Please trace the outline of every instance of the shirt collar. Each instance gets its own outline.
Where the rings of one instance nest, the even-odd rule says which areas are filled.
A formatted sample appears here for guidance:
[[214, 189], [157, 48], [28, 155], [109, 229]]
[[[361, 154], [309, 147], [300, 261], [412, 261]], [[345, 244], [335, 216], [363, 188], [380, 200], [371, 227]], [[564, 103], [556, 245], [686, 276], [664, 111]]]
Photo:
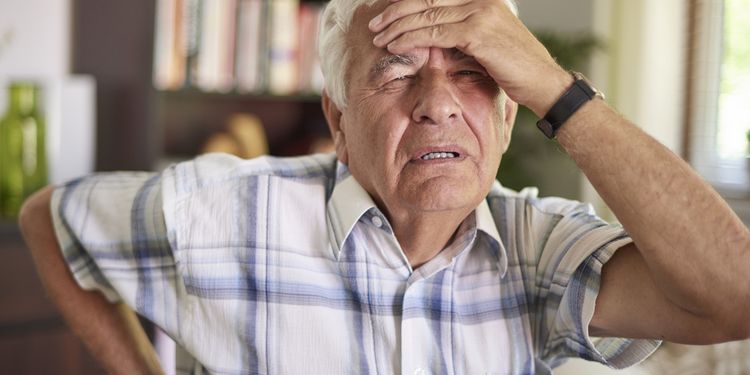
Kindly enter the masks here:
[[[336, 182], [327, 205], [327, 216], [330, 245], [334, 253], [334, 257], [338, 259], [345, 241], [360, 218], [368, 211], [373, 208], [377, 208], [371, 197], [349, 172], [347, 167], [342, 162], [337, 162]], [[485, 198], [474, 211], [476, 222], [476, 230], [485, 234], [492, 251], [498, 257], [497, 265], [501, 275], [505, 275], [508, 263], [506, 251], [500, 237], [492, 214]]]
[[349, 172], [347, 167], [338, 161], [337, 165], [336, 182], [327, 205], [327, 216], [329, 236], [329, 241], [336, 258], [338, 258], [346, 239], [362, 215], [372, 208], [376, 207], [374, 202], [370, 196], [353, 177]]
[[479, 206], [475, 209], [477, 232], [483, 232], [487, 237], [490, 246], [497, 257], [497, 264], [501, 277], [505, 275], [508, 266], [508, 262], [506, 250], [500, 238], [495, 221], [486, 199], [483, 199]]

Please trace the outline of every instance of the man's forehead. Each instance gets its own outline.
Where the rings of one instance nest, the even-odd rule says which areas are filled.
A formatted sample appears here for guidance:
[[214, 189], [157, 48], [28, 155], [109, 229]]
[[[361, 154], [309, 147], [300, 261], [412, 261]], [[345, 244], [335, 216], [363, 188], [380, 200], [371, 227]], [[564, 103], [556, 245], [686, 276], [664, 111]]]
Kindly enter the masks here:
[[[361, 66], [367, 70], [366, 75], [367, 79], [373, 79], [384, 74], [391, 68], [398, 65], [407, 66], [412, 66], [428, 56], [429, 49], [421, 48], [405, 54], [391, 54], [384, 48], [378, 48], [371, 42], [376, 34], [369, 30], [368, 24], [373, 17], [381, 12], [391, 3], [386, 0], [382, 0], [370, 5], [362, 5], [357, 8], [354, 13], [347, 42], [354, 52], [350, 66]], [[467, 55], [455, 48], [443, 50], [445, 57], [451, 60], [469, 60], [474, 61], [473, 57]]]
[[362, 4], [355, 10], [347, 32], [345, 42], [351, 53], [350, 67], [358, 65], [368, 60], [361, 60], [366, 56], [381, 55], [380, 49], [375, 46], [372, 40], [375, 35], [368, 27], [369, 21], [383, 10], [387, 6], [388, 2], [377, 1], [374, 5]]
[[380, 13], [392, 3], [388, 0], [371, 0], [363, 2], [354, 10], [353, 21], [357, 22], [358, 21], [362, 23], [363, 19], [357, 20], [358, 17], [362, 17], [367, 18], [365, 24], [369, 23], [369, 20], [376, 15]]

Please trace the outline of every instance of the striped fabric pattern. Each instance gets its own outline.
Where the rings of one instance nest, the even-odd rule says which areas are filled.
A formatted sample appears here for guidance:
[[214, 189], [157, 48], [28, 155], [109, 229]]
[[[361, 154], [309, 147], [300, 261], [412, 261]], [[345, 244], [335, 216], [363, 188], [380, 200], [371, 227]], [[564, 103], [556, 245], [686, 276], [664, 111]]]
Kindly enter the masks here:
[[535, 188], [516, 193], [495, 184], [487, 197], [461, 225], [452, 243], [427, 264], [412, 270], [386, 218], [334, 154], [245, 160], [213, 153], [171, 167], [159, 174], [122, 172], [92, 175], [69, 183], [56, 189], [51, 207], [58, 240], [75, 279], [84, 289], [101, 291], [110, 301], [122, 301], [166, 331], [178, 343], [177, 374], [545, 374], [569, 357], [580, 357], [620, 368], [639, 362], [659, 346], [657, 341], [614, 338], [592, 339], [588, 334], [602, 267], [616, 249], [632, 241], [621, 227], [610, 225], [597, 218], [588, 205], [556, 198], [537, 199]]

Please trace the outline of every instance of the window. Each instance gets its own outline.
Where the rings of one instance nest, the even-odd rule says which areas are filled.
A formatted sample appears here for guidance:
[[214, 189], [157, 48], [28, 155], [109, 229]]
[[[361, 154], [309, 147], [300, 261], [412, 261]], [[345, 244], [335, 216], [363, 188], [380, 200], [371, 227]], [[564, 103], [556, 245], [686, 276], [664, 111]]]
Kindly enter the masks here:
[[697, 170], [724, 194], [733, 197], [750, 197], [750, 140], [747, 135], [750, 130], [750, 37], [750, 0], [693, 0], [691, 71], [689, 87], [689, 121], [691, 126], [690, 149], [690, 159]]
[[736, 159], [743, 158], [748, 155], [747, 133], [750, 129], [750, 41], [748, 37], [750, 33], [750, 0], [725, 0], [724, 8], [723, 45], [717, 128], [717, 150], [719, 158], [726, 159]]

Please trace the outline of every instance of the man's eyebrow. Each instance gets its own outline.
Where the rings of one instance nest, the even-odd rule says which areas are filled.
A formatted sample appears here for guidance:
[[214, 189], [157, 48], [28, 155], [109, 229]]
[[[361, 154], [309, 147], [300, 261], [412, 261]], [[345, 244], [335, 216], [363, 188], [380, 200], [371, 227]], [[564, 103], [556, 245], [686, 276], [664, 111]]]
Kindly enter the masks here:
[[389, 54], [377, 60], [373, 65], [370, 73], [371, 77], [378, 77], [382, 75], [388, 71], [392, 66], [397, 65], [405, 65], [410, 66], [415, 64], [416, 57], [413, 55], [397, 55]]

